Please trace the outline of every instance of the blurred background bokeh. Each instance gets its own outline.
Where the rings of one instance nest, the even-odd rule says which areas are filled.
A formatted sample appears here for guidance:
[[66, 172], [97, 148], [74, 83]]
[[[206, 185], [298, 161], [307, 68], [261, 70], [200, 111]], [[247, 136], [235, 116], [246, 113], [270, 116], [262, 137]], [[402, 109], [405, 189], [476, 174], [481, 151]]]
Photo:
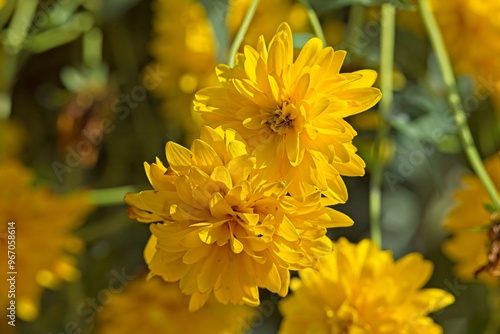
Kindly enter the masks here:
[[[154, 162], [156, 156], [164, 161], [166, 141], [174, 141], [188, 146], [197, 137], [201, 119], [192, 113], [192, 100], [196, 91], [216, 83], [215, 64], [226, 62], [228, 49], [251, 2], [247, 0], [52, 0], [4, 0], [0, 13], [2, 28], [0, 58], [0, 165], [14, 160], [31, 168], [35, 192], [41, 187], [61, 197], [86, 195], [87, 209], [62, 207], [49, 214], [74, 219], [84, 211], [86, 215], [79, 223], [55, 224], [56, 219], [38, 212], [19, 216], [24, 229], [43, 223], [45, 233], [27, 233], [25, 241], [18, 233], [18, 243], [36, 244], [28, 254], [17, 254], [26, 269], [36, 263], [37, 249], [48, 248], [60, 227], [81, 241], [79, 246], [62, 247], [57, 251], [71, 254], [75, 277], [54, 283], [49, 274], [34, 273], [31, 279], [40, 286], [37, 311], [17, 320], [15, 327], [8, 326], [4, 316], [0, 325], [1, 333], [152, 333], [170, 320], [190, 321], [184, 315], [163, 317], [163, 313], [176, 312], [181, 296], [171, 303], [162, 303], [151, 290], [141, 297], [141, 285], [148, 273], [142, 254], [150, 233], [147, 225], [129, 219], [123, 197], [126, 192], [150, 188], [143, 166], [143, 161]], [[444, 328], [444, 333], [469, 334], [481, 333], [490, 319], [489, 289], [479, 281], [464, 282], [456, 277], [452, 263], [442, 252], [442, 243], [450, 234], [443, 229], [444, 218], [454, 205], [453, 194], [461, 185], [461, 177], [471, 171], [462, 149], [447, 102], [446, 89], [417, 9], [410, 1], [388, 1], [398, 5], [394, 72], [395, 100], [387, 121], [392, 129], [384, 145], [384, 161], [382, 213], [383, 248], [391, 250], [396, 258], [417, 250], [434, 263], [434, 274], [428, 286], [446, 290], [456, 297], [455, 303], [431, 317]], [[436, 14], [445, 34], [456, 69], [460, 92], [478, 150], [483, 158], [495, 155], [500, 148], [500, 111], [497, 79], [500, 75], [500, 29], [497, 22], [488, 27], [488, 8], [467, 8], [466, 1], [451, 1], [456, 7], [436, 5]], [[349, 52], [342, 73], [368, 68], [378, 70], [380, 51], [380, 1], [316, 1], [311, 2], [319, 17], [329, 46]], [[335, 230], [329, 235], [334, 239], [344, 236], [354, 243], [369, 236], [368, 193], [375, 133], [381, 121], [376, 108], [347, 119], [359, 133], [354, 142], [367, 164], [366, 176], [346, 179], [350, 197], [347, 203], [336, 207], [354, 219], [354, 226]], [[270, 39], [281, 22], [289, 21], [298, 48], [313, 34], [306, 11], [298, 0], [262, 0], [244, 43], [254, 45], [260, 34]], [[215, 312], [239, 312], [252, 333], [275, 333], [279, 326], [278, 297], [266, 291], [261, 291], [262, 307], [253, 316], [248, 309]], [[25, 213], [38, 198], [34, 196], [17, 209]], [[497, 18], [500, 12], [494, 1], [486, 1]], [[16, 176], [2, 178], [5, 190]], [[472, 16], [460, 21], [461, 11], [469, 11]], [[112, 326], [113, 321], [122, 321], [130, 326]], [[19, 269], [19, 277], [32, 271]], [[0, 211], [11, 209], [1, 202]], [[463, 50], [471, 51], [468, 57], [462, 55]], [[9, 192], [5, 196], [22, 196]]]

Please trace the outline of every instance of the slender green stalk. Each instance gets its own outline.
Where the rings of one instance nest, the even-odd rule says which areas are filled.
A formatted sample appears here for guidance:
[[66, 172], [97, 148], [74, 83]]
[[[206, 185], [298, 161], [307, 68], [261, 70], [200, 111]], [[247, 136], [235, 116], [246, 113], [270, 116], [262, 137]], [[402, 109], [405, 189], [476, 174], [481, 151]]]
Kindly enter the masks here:
[[102, 63], [102, 33], [100, 29], [95, 27], [83, 35], [83, 60], [85, 65], [90, 68], [95, 68], [99, 67]]
[[315, 11], [312, 7], [309, 0], [300, 0], [299, 2], [306, 8], [310, 22], [314, 32], [318, 38], [320, 38], [323, 44], [323, 47], [326, 47], [327, 45], [326, 39], [322, 29], [321, 24], [317, 15]]
[[[9, 119], [11, 111], [11, 91], [13, 82], [18, 69], [19, 57], [19, 53], [23, 47], [26, 41], [38, 3], [38, 0], [28, 0], [24, 1], [19, 1], [13, 5], [10, 0], [5, 6], [14, 6], [13, 8], [5, 7], [4, 10], [10, 9], [14, 10], [10, 21], [9, 26], [6, 30], [5, 38], [2, 42], [3, 46], [3, 59], [0, 65], [0, 70], [2, 74], [0, 81], [0, 119]], [[9, 17], [4, 16], [1, 21], [7, 20]]]
[[6, 2], [5, 0], [3, 7], [0, 8], [0, 27], [2, 27], [8, 22], [15, 7], [17, 0], [7, 0]]
[[24, 43], [26, 39], [34, 17], [38, 4], [38, 0], [24, 0], [17, 2], [13, 16], [8, 28], [6, 36], [6, 40], [4, 43], [7, 48], [7, 53], [17, 53], [21, 50]]
[[361, 34], [363, 34], [363, 25], [365, 22], [365, 6], [358, 4], [353, 4], [350, 9], [348, 21], [347, 34], [347, 40], [350, 52], [358, 53], [362, 46], [357, 44]]
[[229, 51], [228, 60], [228, 64], [230, 67], [234, 66], [236, 55], [252, 20], [259, 4], [260, 0], [253, 0], [249, 7], [242, 23], [237, 34], [234, 39]]
[[435, 18], [430, 8], [428, 0], [419, 0], [420, 10], [441, 70], [446, 85], [448, 90], [448, 100], [451, 107], [463, 148], [472, 167], [486, 189], [493, 202], [495, 210], [500, 210], [500, 196], [495, 186], [485, 168], [476, 147], [468, 125], [466, 116], [458, 90], [451, 63], [444, 44], [441, 33]]
[[381, 13], [381, 50], [380, 73], [380, 85], [383, 97], [379, 105], [381, 124], [377, 132], [376, 141], [374, 147], [374, 167], [372, 173], [370, 188], [370, 227], [372, 240], [381, 247], [382, 245], [381, 216], [382, 198], [381, 194], [383, 167], [383, 156], [382, 152], [384, 143], [389, 133], [389, 126], [385, 119], [390, 110], [393, 100], [393, 70], [394, 54], [395, 32], [395, 10], [393, 5], [383, 3]]
[[99, 206], [116, 205], [125, 204], [123, 199], [126, 193], [131, 192], [135, 192], [138, 190], [132, 186], [122, 186], [120, 187], [109, 188], [99, 189], [95, 189], [90, 191], [91, 195], [91, 200], [94, 205]]
[[498, 316], [500, 309], [500, 291], [497, 289], [492, 289], [489, 296], [490, 312], [490, 319], [488, 324], [483, 334], [498, 334], [500, 327], [500, 319]]

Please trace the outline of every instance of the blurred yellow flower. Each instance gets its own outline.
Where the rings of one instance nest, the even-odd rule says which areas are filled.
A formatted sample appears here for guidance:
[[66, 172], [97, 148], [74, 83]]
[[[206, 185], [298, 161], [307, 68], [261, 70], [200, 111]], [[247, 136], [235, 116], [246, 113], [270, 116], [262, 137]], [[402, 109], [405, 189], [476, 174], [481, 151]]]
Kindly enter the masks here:
[[[201, 122], [199, 114], [192, 114], [192, 102], [195, 92], [199, 89], [217, 84], [217, 78], [214, 72], [216, 64], [216, 49], [217, 45], [212, 28], [202, 4], [196, 0], [179, 1], [175, 0], [158, 0], [153, 3], [153, 27], [154, 35], [150, 45], [150, 53], [155, 58], [151, 66], [154, 70], [158, 65], [162, 72], [169, 73], [168, 79], [160, 81], [157, 86], [152, 88], [153, 93], [164, 99], [162, 113], [172, 131], [182, 129], [186, 132], [186, 144], [198, 137]], [[262, 0], [259, 5], [249, 30], [244, 40], [254, 44], [260, 34], [271, 36], [282, 21], [289, 20], [294, 23], [292, 27], [302, 31], [308, 31], [308, 18], [305, 9], [300, 5], [291, 0]], [[251, 1], [247, 0], [228, 0], [227, 28], [230, 41], [239, 28]], [[220, 1], [220, 5], [224, 6], [225, 1]]]
[[[486, 95], [492, 94], [500, 108], [500, 64], [498, 60], [500, 56], [500, 2], [496, 0], [475, 1], [471, 0], [453, 0], [449, 1], [433, 0], [432, 2], [439, 25], [440, 24], [444, 40], [457, 72], [461, 74], [470, 74], [475, 80], [477, 85], [482, 88], [479, 94]], [[474, 47], [464, 48], [464, 45], [474, 45]]]
[[[163, 99], [162, 112], [170, 133], [175, 130], [185, 131], [186, 142], [190, 142], [199, 135], [199, 115], [197, 120], [192, 117], [192, 101], [195, 93], [199, 88], [214, 84], [215, 79], [212, 73], [215, 66], [215, 46], [212, 28], [206, 16], [205, 9], [199, 1], [193, 0], [178, 1], [172, 0], [158, 0], [153, 2], [153, 30], [154, 34], [150, 44], [150, 52], [154, 60], [148, 67], [168, 73], [168, 78], [157, 82], [155, 86], [149, 88], [154, 94]], [[148, 73], [147, 67], [144, 73]]]
[[22, 150], [25, 139], [25, 133], [20, 125], [10, 120], [0, 120], [0, 161], [4, 161], [8, 159], [13, 159], [17, 158]]
[[[303, 32], [310, 32], [309, 21], [306, 9], [295, 0], [261, 0], [243, 41], [243, 45], [248, 44], [252, 45], [256, 43], [261, 34], [266, 39], [271, 39], [281, 22], [290, 22], [291, 29]], [[229, 5], [227, 19], [227, 27], [232, 40], [236, 34], [252, 1], [253, 0], [230, 0]]]
[[429, 279], [433, 270], [432, 263], [423, 259], [419, 253], [409, 254], [397, 261], [393, 260], [391, 252], [379, 250], [377, 246], [369, 240], [364, 240], [357, 244], [352, 244], [342, 237], [335, 245], [335, 252], [320, 261], [319, 271], [304, 269], [299, 272], [300, 278], [293, 279], [291, 285], [293, 294], [280, 302], [280, 310], [284, 317], [279, 333], [326, 333], [377, 333], [381, 334], [410, 333], [442, 333], [441, 327], [434, 323], [427, 315], [452, 303], [455, 299], [448, 292], [438, 289], [421, 289]]
[[346, 55], [345, 51], [334, 51], [331, 47], [323, 48], [321, 40], [314, 38], [308, 41], [294, 63], [292, 33], [288, 24], [283, 23], [267, 48], [263, 36], [259, 39], [256, 49], [246, 45], [243, 54], [239, 54], [234, 68], [221, 64], [216, 68], [221, 86], [203, 89], [196, 94], [195, 109], [201, 112], [204, 120], [211, 126], [232, 127], [246, 140], [257, 159], [257, 166], [266, 168], [270, 180], [293, 180], [288, 189], [293, 196], [303, 197], [317, 189], [321, 190], [333, 203], [346, 202], [347, 190], [340, 175], [359, 176], [364, 174], [364, 163], [357, 153], [352, 141], [357, 132], [342, 118], [367, 110], [379, 101], [381, 95], [380, 90], [371, 87], [376, 78], [376, 72], [369, 70], [338, 74]]
[[97, 332], [101, 334], [145, 334], [158, 333], [171, 334], [186, 333], [243, 334], [251, 326], [253, 309], [245, 306], [223, 305], [211, 298], [207, 302], [205, 307], [193, 313], [188, 311], [189, 297], [181, 293], [177, 284], [164, 282], [159, 278], [154, 278], [148, 281], [144, 278], [132, 281], [122, 293], [114, 295], [112, 301], [107, 305], [99, 316], [99, 323]]
[[353, 222], [348, 216], [324, 206], [319, 190], [300, 201], [286, 195], [287, 182], [265, 182], [256, 169], [256, 159], [248, 153], [245, 143], [234, 130], [212, 129], [204, 126], [200, 138], [194, 141], [190, 150], [171, 142], [167, 143], [166, 154], [170, 166], [167, 170], [159, 160], [151, 165], [145, 164], [147, 175], [155, 190], [126, 195], [125, 199], [130, 206], [129, 216], [143, 222], [160, 222], [151, 226], [153, 237], [151, 243], [157, 245], [153, 256], [150, 248], [145, 254], [152, 274], [171, 282], [179, 280], [182, 292], [191, 296], [189, 308], [193, 311], [199, 309], [213, 292], [220, 303], [259, 305], [259, 286], [284, 296], [288, 293], [290, 275], [289, 270], [296, 270], [308, 267], [315, 267], [317, 259], [331, 252], [331, 241], [325, 234], [328, 227], [350, 226]]
[[[483, 204], [492, 202], [489, 195], [477, 176], [473, 175], [465, 175], [462, 180], [464, 187], [456, 192], [454, 196], [456, 205], [447, 216], [444, 223], [444, 228], [453, 234], [451, 239], [447, 240], [443, 245], [443, 251], [448, 257], [457, 263], [455, 267], [455, 272], [458, 277], [465, 280], [473, 280], [476, 271], [488, 263], [487, 255], [491, 244], [488, 235], [491, 220], [490, 214]], [[500, 189], [500, 155], [497, 154], [485, 160], [485, 166], [497, 188]], [[478, 278], [489, 284], [498, 284], [498, 279], [485, 271], [479, 274]]]
[[32, 187], [34, 176], [30, 170], [15, 161], [5, 161], [0, 166], [0, 227], [1, 263], [8, 264], [7, 258], [8, 222], [13, 222], [15, 234], [15, 259], [14, 270], [7, 270], [7, 265], [0, 273], [0, 306], [5, 307], [9, 301], [6, 291], [10, 289], [7, 271], [17, 272], [15, 286], [15, 294], [17, 317], [30, 322], [38, 315], [43, 287], [55, 288], [61, 280], [74, 280], [79, 278], [79, 272], [75, 265], [75, 260], [69, 253], [76, 253], [82, 250], [83, 245], [81, 240], [70, 232], [82, 223], [84, 218], [91, 211], [90, 198], [87, 193], [82, 192], [66, 197], [58, 196], [45, 187]]

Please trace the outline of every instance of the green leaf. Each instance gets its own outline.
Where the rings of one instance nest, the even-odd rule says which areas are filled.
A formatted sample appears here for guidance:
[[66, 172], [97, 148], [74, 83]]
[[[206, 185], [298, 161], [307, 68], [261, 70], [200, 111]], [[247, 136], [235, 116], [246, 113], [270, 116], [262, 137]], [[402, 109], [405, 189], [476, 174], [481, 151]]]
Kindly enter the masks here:
[[24, 44], [24, 49], [25, 49], [33, 53], [40, 53], [70, 42], [78, 38], [85, 32], [90, 30], [94, 23], [94, 18], [90, 13], [82, 12], [74, 15], [64, 24], [29, 37]]
[[296, 34], [293, 34], [293, 47], [297, 49], [303, 48], [304, 45], [312, 38], [317, 37], [313, 34], [309, 33], [300, 33]]
[[449, 110], [448, 102], [439, 96], [435, 96], [435, 92], [430, 90], [421, 83], [419, 85], [407, 87], [404, 95], [396, 97], [395, 111], [388, 116], [386, 121], [404, 137], [411, 140], [434, 145], [440, 152], [451, 153], [459, 152], [461, 147], [459, 139], [456, 133], [456, 126], [455, 121]]
[[200, 0], [207, 12], [207, 15], [210, 21], [213, 28], [214, 33], [217, 44], [217, 59], [218, 63], [226, 62], [227, 53], [229, 46], [229, 38], [226, 26], [226, 18], [229, 6], [229, 0]]
[[487, 211], [491, 214], [493, 214], [495, 212], [495, 208], [493, 204], [485, 202], [482, 203], [482, 204], [486, 211]]

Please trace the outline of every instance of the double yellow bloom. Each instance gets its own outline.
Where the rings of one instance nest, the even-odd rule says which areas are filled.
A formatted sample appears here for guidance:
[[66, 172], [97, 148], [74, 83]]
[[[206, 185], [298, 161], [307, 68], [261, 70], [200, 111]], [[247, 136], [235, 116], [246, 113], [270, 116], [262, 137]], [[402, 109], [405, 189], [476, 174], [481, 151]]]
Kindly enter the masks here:
[[149, 260], [149, 267], [153, 274], [162, 276], [166, 281], [179, 281], [182, 291], [191, 296], [190, 310], [201, 308], [212, 292], [221, 303], [259, 305], [258, 287], [266, 288], [283, 296], [287, 295], [290, 278], [289, 271], [315, 266], [317, 259], [332, 251], [332, 244], [326, 235], [326, 227], [351, 226], [352, 220], [343, 214], [325, 206], [319, 191], [313, 192], [301, 201], [287, 195], [287, 183], [263, 180], [257, 167], [255, 157], [248, 153], [245, 143], [234, 130], [213, 129], [206, 127], [202, 129], [201, 138], [194, 141], [190, 150], [171, 142], [167, 144], [166, 154], [170, 166], [167, 170], [160, 162], [146, 166], [149, 178], [156, 190], [126, 195], [126, 201], [131, 205], [130, 216], [142, 222], [164, 222], [151, 225], [153, 235], [150, 247], [155, 247], [155, 252]]
[[346, 55], [345, 51], [334, 51], [331, 47], [323, 48], [321, 40], [313, 38], [307, 42], [294, 62], [292, 32], [287, 24], [282, 24], [267, 48], [262, 35], [255, 49], [246, 45], [243, 54], [238, 54], [234, 69], [221, 64], [216, 68], [221, 86], [203, 89], [196, 94], [195, 109], [201, 112], [204, 120], [211, 126], [235, 129], [248, 144], [251, 153], [256, 157], [258, 166], [264, 168], [263, 172], [268, 180], [285, 180], [290, 183], [288, 190], [293, 196], [301, 198], [318, 189], [331, 200], [331, 204], [342, 203], [347, 200], [347, 190], [341, 176], [360, 176], [364, 174], [364, 162], [356, 153], [352, 140], [357, 133], [343, 118], [369, 109], [381, 99], [380, 90], [371, 87], [376, 78], [376, 71], [366, 70], [343, 74], [338, 73]]
[[453, 303], [454, 297], [448, 292], [438, 289], [422, 289], [432, 275], [433, 267], [431, 262], [423, 259], [419, 253], [411, 253], [394, 262], [392, 255], [389, 251], [382, 251], [370, 240], [363, 240], [358, 245], [350, 243], [342, 237], [335, 245], [335, 251], [321, 260], [319, 270], [305, 269], [300, 272], [300, 279], [294, 278], [291, 285], [294, 295], [280, 302], [280, 310], [284, 317], [279, 334], [324, 333], [375, 333], [384, 334], [407, 333], [417, 333], [440, 334], [443, 330], [426, 315]]

